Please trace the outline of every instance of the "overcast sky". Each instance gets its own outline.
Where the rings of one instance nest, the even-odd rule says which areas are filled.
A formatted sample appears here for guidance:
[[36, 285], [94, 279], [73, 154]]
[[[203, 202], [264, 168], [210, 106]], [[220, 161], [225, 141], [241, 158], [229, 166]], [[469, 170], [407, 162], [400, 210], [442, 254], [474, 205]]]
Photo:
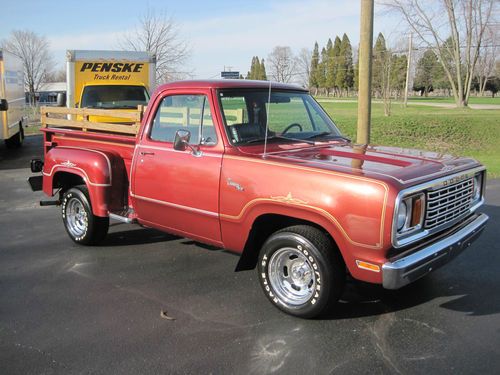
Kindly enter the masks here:
[[[191, 55], [184, 69], [194, 73], [194, 78], [217, 78], [224, 67], [231, 66], [233, 71], [240, 71], [245, 75], [249, 69], [252, 56], [256, 55], [265, 59], [275, 45], [290, 46], [296, 53], [303, 47], [311, 49], [316, 40], [322, 48], [328, 39], [346, 32], [355, 48], [359, 40], [359, 0], [343, 1], [297, 0], [245, 0], [195, 1], [191, 0], [171, 1], [161, 0], [138, 1], [124, 0], [48, 1], [21, 0], [5, 2], [2, 6], [3, 17], [0, 32], [0, 39], [6, 38], [13, 29], [28, 29], [47, 37], [53, 52], [54, 60], [60, 69], [64, 67], [65, 51], [69, 49], [120, 49], [118, 41], [123, 34], [130, 31], [137, 25], [139, 16], [145, 13], [148, 6], [151, 10], [169, 13], [178, 25], [180, 36], [190, 45]], [[376, 7], [374, 38], [380, 30], [390, 38], [397, 38], [404, 30], [402, 24], [392, 15], [387, 15]]]

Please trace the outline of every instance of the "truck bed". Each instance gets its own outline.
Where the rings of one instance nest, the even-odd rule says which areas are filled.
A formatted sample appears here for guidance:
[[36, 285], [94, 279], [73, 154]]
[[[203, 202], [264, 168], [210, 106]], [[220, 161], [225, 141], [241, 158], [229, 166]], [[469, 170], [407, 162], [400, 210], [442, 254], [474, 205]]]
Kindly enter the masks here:
[[[135, 110], [130, 111], [126, 110], [88, 109], [52, 107], [41, 107], [42, 132], [44, 133], [44, 155], [53, 147], [71, 147], [97, 150], [111, 153], [123, 159], [128, 173], [130, 173], [130, 166], [142, 118], [145, 110], [145, 106], [140, 106]], [[109, 122], [96, 121], [95, 118], [105, 119]]]

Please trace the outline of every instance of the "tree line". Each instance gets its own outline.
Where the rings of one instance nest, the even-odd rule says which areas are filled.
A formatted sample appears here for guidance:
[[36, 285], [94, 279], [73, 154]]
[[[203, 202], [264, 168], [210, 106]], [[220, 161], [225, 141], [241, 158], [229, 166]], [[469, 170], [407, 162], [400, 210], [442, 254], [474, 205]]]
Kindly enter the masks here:
[[309, 87], [315, 89], [316, 94], [320, 88], [328, 95], [333, 91], [334, 95], [340, 96], [344, 93], [349, 94], [349, 90], [352, 90], [355, 86], [355, 71], [353, 63], [353, 56], [352, 47], [348, 36], [344, 33], [341, 40], [337, 35], [334, 44], [329, 37], [325, 48], [324, 46], [319, 54], [319, 47], [317, 42], [315, 42], [311, 58], [309, 82]]
[[[372, 74], [373, 95], [384, 100], [386, 111], [390, 111], [390, 98], [399, 98], [405, 88], [406, 76], [414, 83], [410, 88], [425, 96], [431, 91], [440, 90], [454, 98], [457, 107], [467, 106], [471, 93], [475, 92], [482, 96], [486, 90], [494, 95], [500, 88], [500, 64], [497, 59], [498, 53], [500, 2], [496, 0], [383, 0], [382, 5], [402, 19], [407, 26], [406, 31], [402, 25], [401, 33], [412, 34], [418, 43], [418, 51], [424, 51], [423, 55], [418, 57], [416, 68], [408, 62], [408, 49], [389, 48], [383, 35], [379, 34], [373, 47]], [[298, 55], [294, 55], [290, 48], [282, 46], [275, 47], [268, 57], [267, 62], [273, 62], [267, 68], [268, 75], [271, 79], [283, 82], [297, 82], [319, 94], [341, 96], [355, 94], [358, 85], [357, 64], [354, 60], [355, 54], [348, 37], [345, 33], [341, 39], [337, 36], [333, 43], [331, 39], [320, 49], [317, 41], [311, 52], [303, 48]]]

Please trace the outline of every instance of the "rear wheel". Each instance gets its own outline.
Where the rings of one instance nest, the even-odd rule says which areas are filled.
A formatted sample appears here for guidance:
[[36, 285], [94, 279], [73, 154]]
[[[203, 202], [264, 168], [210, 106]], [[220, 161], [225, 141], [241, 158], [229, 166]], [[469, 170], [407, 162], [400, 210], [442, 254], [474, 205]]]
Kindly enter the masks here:
[[62, 203], [62, 216], [66, 231], [72, 240], [78, 244], [89, 245], [97, 244], [106, 236], [109, 226], [109, 217], [98, 217], [93, 214], [90, 201], [87, 186], [80, 185], [68, 190], [64, 195]]
[[258, 270], [260, 283], [267, 297], [275, 306], [289, 314], [305, 318], [313, 318], [330, 311], [342, 293], [345, 281], [345, 266], [333, 243], [328, 236], [318, 229], [310, 226], [298, 225], [286, 228], [275, 233], [265, 242], [259, 256]]
[[5, 140], [5, 143], [7, 147], [12, 149], [21, 147], [24, 140], [24, 131], [21, 124], [19, 126], [19, 132], [10, 138]]

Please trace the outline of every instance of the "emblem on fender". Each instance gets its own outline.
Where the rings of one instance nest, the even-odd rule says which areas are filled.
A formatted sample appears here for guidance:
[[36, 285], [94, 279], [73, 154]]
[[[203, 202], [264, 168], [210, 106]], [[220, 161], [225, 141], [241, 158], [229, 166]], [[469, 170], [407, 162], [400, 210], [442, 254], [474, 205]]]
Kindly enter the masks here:
[[71, 162], [72, 161], [67, 160], [67, 161], [61, 163], [61, 165], [67, 167], [71, 168], [76, 166], [76, 164]]
[[227, 185], [235, 188], [239, 191], [244, 191], [244, 188], [239, 184], [235, 182], [230, 178], [227, 178]]

